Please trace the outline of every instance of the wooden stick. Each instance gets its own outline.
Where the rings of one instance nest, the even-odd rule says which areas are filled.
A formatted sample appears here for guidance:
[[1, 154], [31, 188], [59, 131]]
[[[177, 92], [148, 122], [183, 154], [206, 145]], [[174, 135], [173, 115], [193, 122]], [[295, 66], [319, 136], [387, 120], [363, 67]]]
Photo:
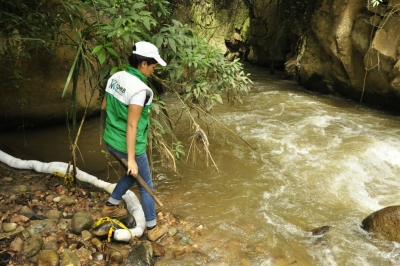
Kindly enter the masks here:
[[[162, 207], [164, 205], [161, 202], [153, 192], [147, 184], [139, 174], [138, 173], [136, 177], [135, 177], [140, 184], [144, 187], [149, 194], [155, 201], [158, 205]], [[126, 159], [121, 159], [121, 163], [122, 162], [125, 169], [126, 171], [128, 168]]]

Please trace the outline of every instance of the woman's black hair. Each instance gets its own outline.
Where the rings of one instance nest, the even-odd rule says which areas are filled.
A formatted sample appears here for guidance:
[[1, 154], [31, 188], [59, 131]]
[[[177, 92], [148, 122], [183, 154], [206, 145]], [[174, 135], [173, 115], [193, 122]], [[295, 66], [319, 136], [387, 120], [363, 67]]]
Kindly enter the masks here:
[[[145, 61], [149, 65], [159, 63], [153, 58], [145, 57], [140, 55], [131, 53], [131, 54], [128, 59], [129, 63], [131, 67], [138, 68], [138, 67], [141, 63]], [[132, 49], [132, 51], [136, 51], [136, 46], [134, 45]]]

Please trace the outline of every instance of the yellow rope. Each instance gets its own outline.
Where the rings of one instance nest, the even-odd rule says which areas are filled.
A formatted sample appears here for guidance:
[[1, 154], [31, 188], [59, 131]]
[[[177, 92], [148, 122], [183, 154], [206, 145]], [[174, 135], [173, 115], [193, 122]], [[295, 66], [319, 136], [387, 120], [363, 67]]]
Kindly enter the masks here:
[[73, 175], [69, 174], [65, 175], [59, 172], [53, 172], [53, 175], [61, 178], [64, 179], [64, 183], [68, 186], [73, 186], [74, 182], [74, 178]]
[[108, 243], [109, 241], [110, 243], [112, 234], [115, 229], [115, 225], [117, 225], [122, 228], [128, 230], [131, 236], [131, 241], [133, 237], [132, 234], [132, 233], [123, 223], [116, 219], [113, 219], [109, 217], [103, 217], [99, 219], [98, 219], [94, 225], [93, 224], [93, 228], [94, 228], [100, 225], [105, 222], [110, 222], [111, 224], [111, 226], [108, 233]]

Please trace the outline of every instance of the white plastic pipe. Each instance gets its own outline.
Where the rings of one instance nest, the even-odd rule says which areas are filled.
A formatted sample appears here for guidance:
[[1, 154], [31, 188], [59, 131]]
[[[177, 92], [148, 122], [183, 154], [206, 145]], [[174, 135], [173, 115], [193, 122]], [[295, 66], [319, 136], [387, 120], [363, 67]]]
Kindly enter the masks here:
[[[133, 236], [141, 237], [142, 236], [146, 226], [144, 213], [141, 205], [137, 197], [132, 191], [128, 190], [123, 198], [126, 203], [128, 212], [136, 219], [136, 227], [128, 230], [124, 229], [117, 229], [114, 233], [114, 239], [118, 241], [124, 241], [129, 242]], [[18, 169], [30, 169], [40, 173], [45, 173], [52, 174], [55, 172], [65, 173], [69, 164], [60, 162], [55, 162], [45, 163], [33, 160], [24, 160], [18, 159], [7, 154], [0, 150], [0, 161], [9, 166]], [[116, 184], [112, 184], [99, 179], [96, 177], [81, 171], [77, 167], [77, 173], [76, 178], [81, 181], [92, 184], [96, 187], [104, 190], [111, 194]]]

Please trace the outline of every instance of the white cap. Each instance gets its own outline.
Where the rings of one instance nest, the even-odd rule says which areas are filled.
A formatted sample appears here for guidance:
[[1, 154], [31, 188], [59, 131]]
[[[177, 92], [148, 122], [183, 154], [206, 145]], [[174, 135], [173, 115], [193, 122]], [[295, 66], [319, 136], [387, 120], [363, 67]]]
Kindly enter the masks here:
[[156, 46], [153, 44], [149, 42], [143, 41], [139, 42], [138, 41], [135, 45], [136, 47], [136, 51], [131, 52], [134, 54], [135, 54], [150, 58], [154, 58], [160, 65], [165, 66], [167, 65], [165, 61], [160, 57], [159, 52]]

